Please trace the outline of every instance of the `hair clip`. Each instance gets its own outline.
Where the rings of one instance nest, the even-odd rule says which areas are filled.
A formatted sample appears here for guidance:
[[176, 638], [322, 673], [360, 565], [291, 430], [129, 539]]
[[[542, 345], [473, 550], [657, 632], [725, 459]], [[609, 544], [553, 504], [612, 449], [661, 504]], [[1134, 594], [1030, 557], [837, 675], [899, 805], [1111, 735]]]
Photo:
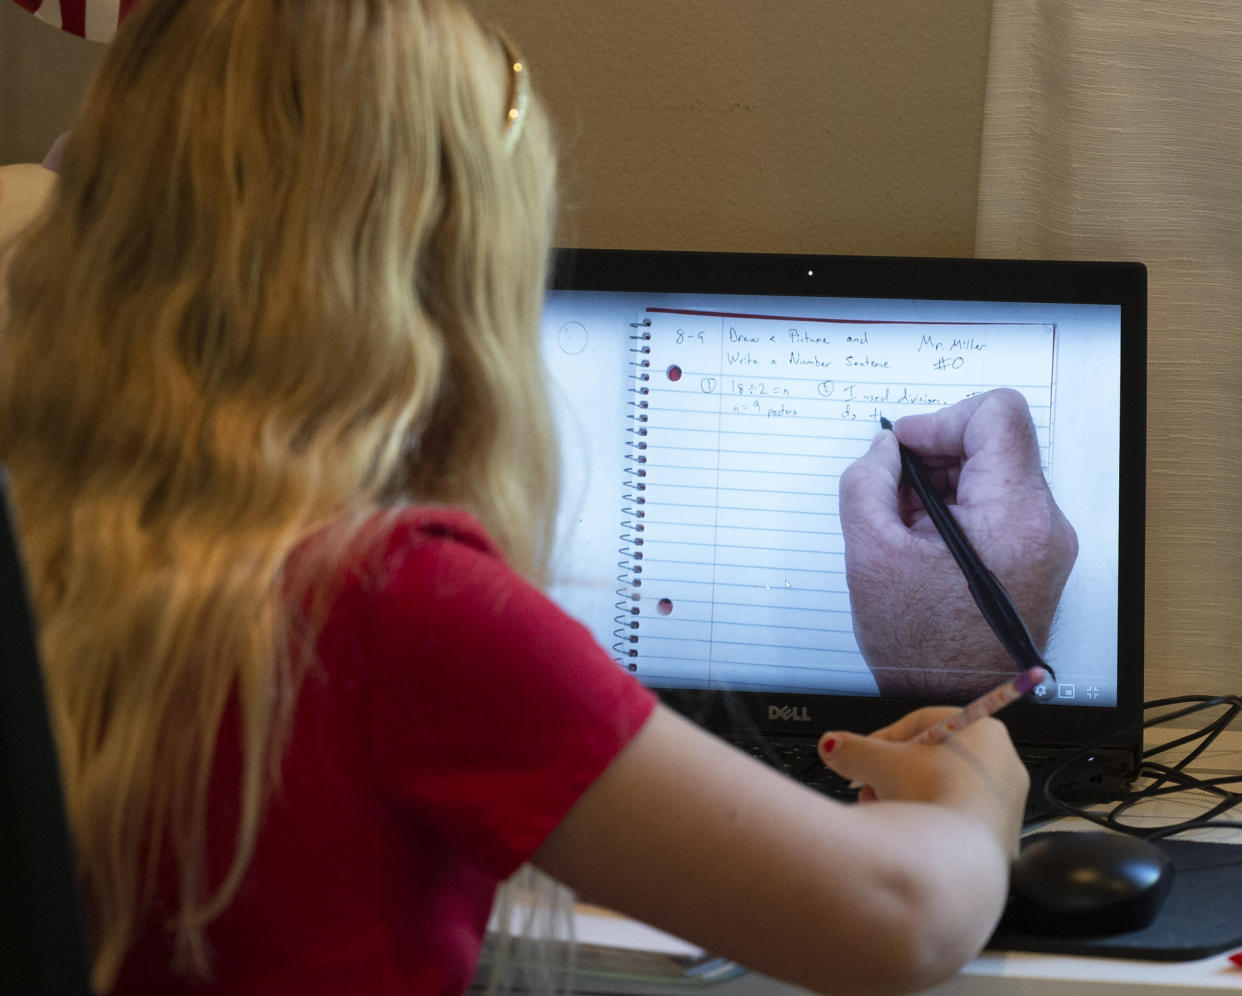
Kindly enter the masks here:
[[515, 46], [503, 32], [496, 30], [496, 35], [504, 50], [510, 67], [510, 79], [503, 135], [505, 149], [510, 151], [516, 143], [522, 131], [529, 99], [529, 72], [526, 64], [519, 54]]

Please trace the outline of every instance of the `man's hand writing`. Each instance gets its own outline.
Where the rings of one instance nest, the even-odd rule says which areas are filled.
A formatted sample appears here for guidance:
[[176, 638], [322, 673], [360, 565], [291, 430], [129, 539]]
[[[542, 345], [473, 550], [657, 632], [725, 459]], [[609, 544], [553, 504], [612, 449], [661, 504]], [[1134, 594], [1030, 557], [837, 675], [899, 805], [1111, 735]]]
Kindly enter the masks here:
[[1078, 551], [1076, 534], [1055, 503], [1042, 472], [1036, 432], [1024, 397], [1016, 391], [1001, 389], [981, 394], [931, 414], [904, 417], [876, 437], [870, 450], [847, 469], [841, 478], [840, 509], [855, 635], [883, 695], [965, 697], [983, 692], [1014, 672], [1015, 666], [981, 616], [965, 580], [913, 491], [902, 481], [898, 439], [921, 456], [936, 487], [977, 552], [1008, 591], [1038, 646], [1046, 645], [1054, 612]]

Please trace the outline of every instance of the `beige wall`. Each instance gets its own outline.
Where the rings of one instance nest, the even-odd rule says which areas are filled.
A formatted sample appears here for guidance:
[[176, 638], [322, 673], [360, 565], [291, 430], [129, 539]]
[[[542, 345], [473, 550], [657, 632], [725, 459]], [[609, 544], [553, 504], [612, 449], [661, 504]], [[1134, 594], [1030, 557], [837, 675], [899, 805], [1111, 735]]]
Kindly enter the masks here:
[[[507, 29], [529, 56], [535, 81], [558, 123], [563, 157], [563, 243], [584, 246], [907, 254], [971, 255], [991, 0], [633, 0], [565, 0], [480, 0], [479, 7]], [[0, 0], [0, 162], [38, 160], [68, 121], [101, 47], [64, 35], [29, 16], [9, 0]]]
[[69, 127], [76, 104], [104, 47], [63, 33], [36, 19], [9, 0], [0, 0], [0, 163], [40, 161], [55, 138]]
[[896, 0], [637, 0], [612, 3], [486, 0], [481, 6], [516, 38], [528, 55], [536, 87], [545, 95], [560, 129], [564, 167], [564, 243], [583, 246], [860, 253], [971, 255], [991, 0], [942, 0], [929, 4]]

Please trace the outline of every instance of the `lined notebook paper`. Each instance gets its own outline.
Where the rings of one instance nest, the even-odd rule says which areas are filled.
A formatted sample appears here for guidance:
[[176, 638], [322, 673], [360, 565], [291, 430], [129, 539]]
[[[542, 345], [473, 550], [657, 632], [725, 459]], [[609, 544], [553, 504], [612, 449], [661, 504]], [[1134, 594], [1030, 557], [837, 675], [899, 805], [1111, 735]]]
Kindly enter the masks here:
[[624, 482], [617, 626], [613, 648], [619, 660], [650, 684], [704, 687], [798, 687], [828, 679], [835, 689], [866, 694], [876, 690], [853, 638], [837, 504], [839, 475], [866, 447], [882, 414], [893, 419], [912, 412], [931, 411], [1001, 384], [1022, 390], [1032, 407], [1046, 471], [1051, 467], [1056, 328], [1053, 324], [941, 323], [651, 308], [634, 324], [628, 478]]

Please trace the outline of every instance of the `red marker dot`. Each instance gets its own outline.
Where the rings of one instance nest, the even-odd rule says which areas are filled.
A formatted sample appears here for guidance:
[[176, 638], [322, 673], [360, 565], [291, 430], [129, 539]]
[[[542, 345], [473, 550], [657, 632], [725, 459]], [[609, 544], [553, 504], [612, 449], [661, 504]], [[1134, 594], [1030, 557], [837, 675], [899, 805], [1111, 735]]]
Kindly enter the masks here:
[[682, 369], [676, 365], [672, 365], [667, 368], [666, 375], [671, 382], [676, 382], [680, 380], [682, 375]]
[[662, 615], [670, 615], [673, 609], [673, 604], [670, 598], [662, 598], [658, 601], [657, 606], [658, 612]]

